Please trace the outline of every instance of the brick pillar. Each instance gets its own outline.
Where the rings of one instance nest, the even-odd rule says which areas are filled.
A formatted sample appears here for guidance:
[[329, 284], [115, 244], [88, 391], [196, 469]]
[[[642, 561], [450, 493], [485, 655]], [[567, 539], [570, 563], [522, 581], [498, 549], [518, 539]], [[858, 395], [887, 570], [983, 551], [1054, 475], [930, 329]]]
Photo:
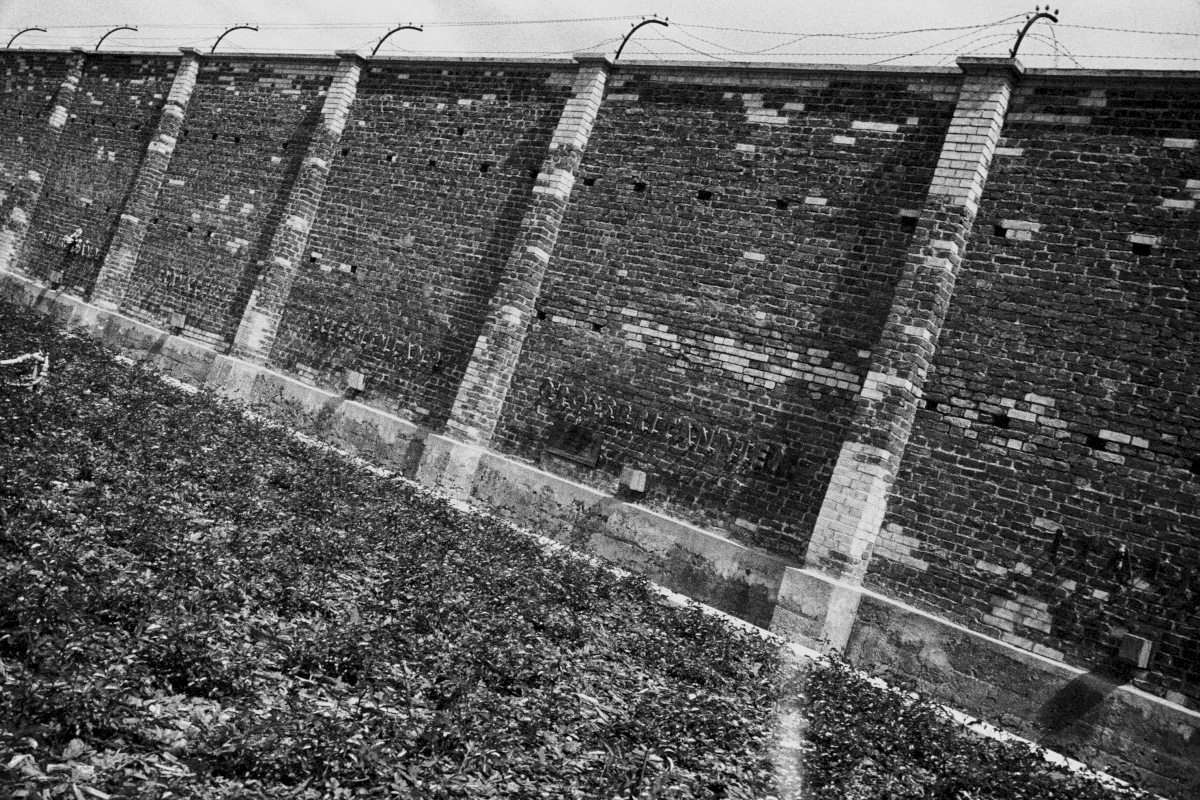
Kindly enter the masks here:
[[48, 129], [40, 139], [34, 151], [31, 165], [24, 176], [19, 179], [0, 209], [4, 221], [0, 233], [0, 270], [15, 270], [19, 267], [31, 220], [42, 193], [45, 178], [52, 168], [61, 132], [68, 120], [71, 107], [81, 79], [85, 58], [84, 50], [73, 47], [73, 55], [69, 57], [67, 76], [58, 89], [48, 123]]
[[957, 103], [881, 337], [875, 348], [848, 438], [841, 449], [807, 551], [803, 570], [790, 570], [781, 589], [781, 601], [771, 627], [799, 638], [844, 646], [850, 634], [862, 583], [884, 518], [887, 502], [912, 430], [916, 410], [951, 299], [965, 245], [968, 240], [1014, 84], [1023, 69], [1015, 59], [963, 57], [957, 62], [965, 75]]
[[323, 121], [316, 132], [291, 191], [280, 224], [274, 232], [266, 257], [259, 265], [260, 273], [242, 316], [231, 350], [231, 355], [258, 364], [265, 364], [272, 348], [328, 179], [330, 167], [348, 118], [364, 63], [363, 57], [351, 51], [338, 51], [341, 60], [322, 107]]
[[490, 300], [487, 316], [460, 385], [446, 427], [446, 436], [429, 436], [417, 479], [456, 496], [465, 496], [480, 455], [494, 434], [534, 313], [534, 309], [557, 239], [580, 163], [601, 103], [611, 63], [601, 54], [582, 54], [575, 57], [580, 65], [571, 96], [565, 105], [537, 179], [532, 203], [524, 216], [498, 286]]
[[115, 311], [122, 303], [130, 287], [131, 278], [147, 231], [148, 221], [156, 205], [184, 120], [188, 104], [197, 80], [200, 64], [200, 54], [191, 48], [182, 50], [183, 55], [158, 122], [119, 219], [118, 225], [102, 263], [90, 295], [91, 302], [102, 308]]

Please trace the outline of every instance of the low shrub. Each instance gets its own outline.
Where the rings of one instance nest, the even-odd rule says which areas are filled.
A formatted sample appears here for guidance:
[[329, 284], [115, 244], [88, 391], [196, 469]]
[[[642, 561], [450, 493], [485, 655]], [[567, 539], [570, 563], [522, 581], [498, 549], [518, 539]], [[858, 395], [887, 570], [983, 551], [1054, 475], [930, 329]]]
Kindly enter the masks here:
[[77, 785], [101, 794], [236, 796], [552, 796], [761, 797], [770, 792], [771, 681], [778, 659], [774, 646], [702, 615], [665, 606], [644, 582], [546, 549], [496, 521], [462, 513], [404, 481], [385, 479], [246, 416], [236, 405], [170, 388], [148, 371], [114, 362], [94, 341], [55, 330], [42, 319], [9, 306], [0, 310], [0, 354], [40, 349], [51, 353], [51, 376], [36, 389], [5, 385], [0, 394], [0, 762], [0, 786], [34, 792]]
[[792, 714], [805, 730], [800, 780], [813, 798], [945, 798], [1111, 798], [1127, 794], [1051, 766], [1026, 749], [967, 737], [929, 701], [879, 688], [839, 661], [787, 670], [775, 644], [693, 609], [669, 607], [640, 578], [616, 576], [600, 565], [551, 551], [493, 519], [465, 514], [406, 482], [382, 478], [328, 451], [314, 448], [206, 393], [191, 395], [169, 387], [148, 371], [114, 362], [94, 341], [57, 330], [42, 318], [0, 300], [0, 356], [42, 350], [51, 354], [51, 375], [34, 388], [0, 380], [0, 789], [19, 797], [549, 797], [764, 798], [779, 790], [781, 719]]

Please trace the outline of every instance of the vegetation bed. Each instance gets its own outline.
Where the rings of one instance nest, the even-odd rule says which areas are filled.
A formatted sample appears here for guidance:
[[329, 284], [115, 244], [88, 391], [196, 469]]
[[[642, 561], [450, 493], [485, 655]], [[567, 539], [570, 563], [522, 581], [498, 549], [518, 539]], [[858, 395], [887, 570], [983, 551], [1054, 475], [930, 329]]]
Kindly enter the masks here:
[[[170, 388], [150, 372], [113, 361], [94, 341], [55, 330], [41, 317], [0, 300], [0, 357], [41, 350], [51, 353], [51, 377], [36, 389], [0, 384], [0, 797], [109, 797], [768, 797], [779, 792], [772, 755], [780, 713], [805, 717], [804, 774], [811, 794], [821, 797], [1110, 797], [1114, 793], [1051, 768], [1030, 754], [961, 736], [930, 704], [878, 689], [836, 662], [797, 672], [785, 668], [777, 645], [698, 611], [673, 608], [642, 581], [548, 549], [494, 520], [463, 513], [403, 481], [387, 479], [249, 417], [234, 405]], [[1036, 793], [1010, 792], [1013, 778]]]

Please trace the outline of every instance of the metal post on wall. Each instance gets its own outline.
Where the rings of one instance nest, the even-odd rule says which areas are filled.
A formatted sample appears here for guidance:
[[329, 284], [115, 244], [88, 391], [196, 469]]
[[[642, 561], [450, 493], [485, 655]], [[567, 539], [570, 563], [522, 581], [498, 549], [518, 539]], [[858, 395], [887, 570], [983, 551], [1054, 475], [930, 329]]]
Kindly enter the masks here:
[[1058, 8], [1051, 14], [1048, 4], [1045, 10], [1041, 10], [1039, 6], [1035, 6], [1035, 15], [1027, 17], [1027, 20], [1023, 28], [1019, 31], [1017, 39], [1010, 52], [1010, 57], [1015, 58], [1022, 42], [1027, 33], [1033, 24], [1040, 19], [1049, 19], [1053, 24], [1058, 22], [1057, 14]]
[[136, 32], [138, 31], [138, 27], [124, 26], [119, 26], [107, 32], [97, 43], [93, 51], [99, 51], [101, 45], [111, 34], [121, 30], [128, 30]]
[[33, 31], [47, 32], [46, 29], [39, 27], [30, 27], [22, 30], [15, 34], [9, 41], [5, 49], [10, 49], [13, 42], [16, 38], [25, 33]]
[[631, 30], [626, 34], [619, 47], [613, 60], [614, 64], [618, 60], [625, 46], [634, 33], [641, 28], [645, 26], [654, 24], [669, 27], [668, 22], [669, 18], [665, 18], [661, 21], [655, 17], [649, 19], [645, 19], [639, 23], [634, 24]]
[[393, 29], [383, 36], [375, 46], [371, 53], [372, 57], [376, 55], [381, 45], [394, 33], [404, 30], [414, 30], [419, 32], [423, 32], [423, 26], [414, 26], [409, 24], [399, 26]]
[[241, 25], [232, 27], [226, 30], [216, 41], [209, 52], [214, 54], [216, 49], [224, 37], [235, 30], [246, 29], [257, 32], [260, 29], [256, 26], [252, 26], [247, 24], [248, 25]]

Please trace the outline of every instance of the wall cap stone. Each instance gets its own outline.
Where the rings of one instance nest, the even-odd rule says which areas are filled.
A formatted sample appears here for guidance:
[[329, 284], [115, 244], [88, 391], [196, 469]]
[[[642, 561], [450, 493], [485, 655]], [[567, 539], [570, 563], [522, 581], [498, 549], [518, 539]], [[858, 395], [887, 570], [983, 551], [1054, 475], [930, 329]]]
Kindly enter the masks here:
[[955, 60], [958, 67], [964, 74], [981, 74], [991, 72], [1010, 73], [1015, 76], [1022, 76], [1025, 72], [1025, 67], [1017, 58], [980, 56], [961, 56]]
[[573, 59], [581, 65], [601, 65], [608, 68], [612, 67], [614, 63], [605, 52], [583, 52], [573, 54]]

